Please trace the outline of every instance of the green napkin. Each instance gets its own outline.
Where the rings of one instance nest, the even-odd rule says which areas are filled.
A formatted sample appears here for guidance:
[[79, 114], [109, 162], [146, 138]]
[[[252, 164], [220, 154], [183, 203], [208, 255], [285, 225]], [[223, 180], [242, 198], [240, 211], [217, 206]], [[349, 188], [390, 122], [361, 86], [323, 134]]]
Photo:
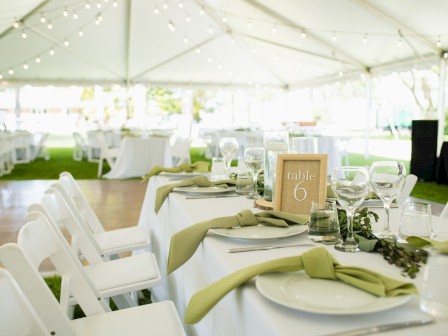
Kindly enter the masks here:
[[205, 237], [209, 229], [216, 228], [231, 228], [237, 226], [251, 226], [261, 224], [271, 226], [287, 227], [296, 224], [304, 224], [308, 221], [309, 216], [293, 214], [279, 211], [263, 211], [254, 214], [249, 210], [244, 210], [233, 216], [221, 217], [201, 222], [191, 226], [174, 234], [171, 239], [168, 261], [167, 273], [169, 274], [184, 264], [194, 253], [204, 237]]
[[439, 241], [420, 237], [416, 236], [411, 236], [406, 239], [408, 243], [412, 245], [417, 248], [423, 248], [429, 246], [431, 246], [437, 250], [442, 253], [448, 253], [448, 241]]
[[162, 172], [180, 173], [181, 172], [189, 172], [206, 173], [210, 171], [210, 162], [198, 161], [191, 164], [185, 163], [180, 165], [176, 167], [170, 167], [156, 166], [150, 170], [150, 172], [143, 176], [143, 180], [146, 180], [155, 175], [157, 175]]
[[339, 280], [347, 283], [372, 294], [380, 297], [414, 294], [419, 293], [413, 284], [396, 280], [366, 269], [358, 267], [343, 266], [339, 264], [327, 250], [323, 247], [316, 247], [304, 253], [300, 256], [288, 257], [269, 261], [250, 266], [235, 272], [223, 278], [194, 294], [191, 299], [187, 307], [185, 318], [185, 323], [192, 324], [199, 322], [214, 306], [223, 297], [233, 289], [243, 284], [255, 276], [263, 273], [282, 272], [291, 272], [303, 270], [312, 278]]
[[210, 187], [210, 186], [226, 188], [230, 185], [236, 185], [236, 180], [229, 179], [217, 181], [211, 181], [205, 176], [195, 176], [194, 178], [188, 179], [183, 180], [176, 183], [171, 184], [162, 186], [157, 189], [156, 194], [155, 207], [155, 211], [157, 214], [159, 210], [169, 193], [173, 191], [174, 188], [179, 187], [195, 186], [202, 187]]

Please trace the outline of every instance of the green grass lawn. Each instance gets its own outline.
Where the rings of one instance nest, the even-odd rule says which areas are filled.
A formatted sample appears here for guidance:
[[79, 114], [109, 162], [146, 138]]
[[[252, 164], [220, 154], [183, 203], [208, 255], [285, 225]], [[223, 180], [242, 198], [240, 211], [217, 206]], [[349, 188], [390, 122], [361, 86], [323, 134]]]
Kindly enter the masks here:
[[[54, 147], [49, 149], [51, 158], [48, 162], [42, 159], [38, 159], [28, 164], [15, 165], [15, 167], [11, 174], [1, 176], [0, 180], [21, 180], [58, 179], [59, 173], [63, 171], [69, 171], [77, 179], [97, 179], [97, 173], [98, 163], [93, 162], [91, 163], [84, 160], [80, 162], [72, 160], [72, 148], [56, 148]], [[441, 185], [434, 182], [418, 182], [411, 194], [412, 196], [444, 204], [448, 202], [448, 185]], [[362, 154], [349, 154], [349, 164], [363, 166], [370, 165], [373, 161], [390, 160], [386, 158], [371, 156], [366, 160]], [[202, 153], [201, 148], [191, 148], [191, 155], [192, 162], [200, 161], [212, 161], [205, 158]], [[103, 173], [109, 172], [109, 166], [105, 163], [103, 169]], [[409, 173], [409, 161], [403, 161]]]

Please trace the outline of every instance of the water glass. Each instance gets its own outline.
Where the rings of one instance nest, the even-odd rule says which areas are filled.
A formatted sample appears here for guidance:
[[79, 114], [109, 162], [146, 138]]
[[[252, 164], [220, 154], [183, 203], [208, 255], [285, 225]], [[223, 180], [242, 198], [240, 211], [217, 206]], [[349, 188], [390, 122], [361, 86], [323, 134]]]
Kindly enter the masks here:
[[320, 242], [326, 244], [334, 244], [338, 242], [340, 238], [340, 232], [337, 209], [335, 201], [327, 201], [323, 203], [315, 202], [313, 201], [311, 204], [310, 217], [308, 233], [308, 238], [313, 241]]
[[431, 208], [430, 204], [421, 202], [408, 202], [403, 205], [403, 209], [400, 222], [398, 236], [400, 240], [405, 241], [407, 237], [412, 236], [417, 236], [431, 239], [433, 235], [431, 216]]
[[271, 153], [273, 152], [279, 153], [280, 152], [287, 152], [289, 147], [289, 135], [288, 131], [269, 131], [263, 133], [263, 145], [265, 150], [264, 169], [264, 189], [263, 196], [265, 200], [269, 201], [273, 201], [273, 188], [275, 180], [274, 176], [276, 168], [275, 164], [272, 159], [276, 157], [276, 155]]
[[445, 318], [448, 317], [448, 292], [446, 289], [446, 285], [445, 281], [448, 277], [448, 255], [432, 249], [423, 273], [423, 280], [420, 295], [420, 308], [425, 312], [435, 317]]
[[246, 195], [250, 194], [253, 190], [253, 179], [251, 173], [248, 171], [238, 171], [237, 175], [236, 186], [236, 190], [235, 188], [236, 193], [242, 195]]
[[293, 148], [297, 153], [302, 154], [318, 154], [318, 141], [316, 137], [296, 137], [292, 139], [293, 147]]
[[218, 179], [224, 179], [226, 176], [226, 162], [224, 158], [222, 157], [213, 157], [212, 159], [211, 174], [213, 178]]

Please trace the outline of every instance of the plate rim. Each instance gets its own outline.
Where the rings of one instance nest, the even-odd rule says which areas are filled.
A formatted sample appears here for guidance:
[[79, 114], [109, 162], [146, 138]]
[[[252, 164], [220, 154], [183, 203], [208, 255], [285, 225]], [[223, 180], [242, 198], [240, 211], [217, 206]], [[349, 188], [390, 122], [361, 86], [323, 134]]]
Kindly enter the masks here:
[[[294, 224], [296, 225], [291, 225], [288, 227], [292, 227], [303, 228], [303, 230], [299, 230], [295, 232], [292, 232], [288, 234], [284, 235], [269, 237], [252, 237], [234, 236], [226, 234], [222, 232], [215, 230], [227, 230], [229, 229], [214, 228], [209, 231], [213, 232], [218, 235], [234, 239], [245, 240], [260, 241], [267, 240], [271, 240], [285, 238], [301, 234], [302, 233], [307, 231], [308, 227], [308, 225], [304, 224]], [[270, 226], [260, 225], [260, 224], [256, 226], [247, 226], [246, 228], [250, 229], [251, 228], [268, 227]], [[280, 228], [282, 227], [277, 227]]]
[[[390, 304], [375, 309], [374, 306], [370, 309], [359, 310], [354, 308], [351, 310], [338, 309], [330, 310], [331, 309], [325, 310], [324, 308], [321, 310], [311, 307], [307, 307], [306, 305], [298, 306], [274, 297], [261, 288], [263, 280], [270, 277], [301, 276], [301, 277], [305, 276], [310, 280], [317, 280], [324, 281], [327, 279], [314, 279], [310, 277], [302, 270], [301, 271], [291, 272], [287, 272], [267, 273], [256, 276], [255, 284], [257, 291], [264, 297], [272, 302], [298, 311], [326, 315], [359, 315], [375, 313], [389, 310], [402, 305], [408, 302], [412, 298], [413, 294], [395, 296], [393, 297], [377, 297], [371, 294], [379, 300], [392, 299]], [[340, 284], [356, 288], [348, 284], [338, 280], [338, 286]], [[326, 281], [335, 281], [329, 279]]]
[[[185, 193], [193, 195], [198, 195], [219, 194], [228, 193], [234, 191], [235, 191], [235, 186], [229, 186], [224, 188], [220, 188], [216, 187], [216, 191], [215, 189], [207, 191], [205, 190], [185, 190], [184, 188], [194, 187], [199, 189], [202, 187], [191, 186], [188, 186], [184, 187], [175, 187], [172, 191], [177, 192]], [[211, 188], [214, 186], [209, 186], [211, 187], [203, 187], [206, 188]]]

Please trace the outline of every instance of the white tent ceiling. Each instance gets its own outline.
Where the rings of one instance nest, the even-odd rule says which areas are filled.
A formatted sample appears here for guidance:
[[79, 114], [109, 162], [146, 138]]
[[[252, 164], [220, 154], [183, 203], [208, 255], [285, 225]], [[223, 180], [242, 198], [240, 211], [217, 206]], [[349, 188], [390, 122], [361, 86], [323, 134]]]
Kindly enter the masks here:
[[[436, 63], [448, 45], [448, 0], [201, 0], [0, 0], [0, 74], [4, 85], [48, 83], [59, 85], [76, 84], [133, 84], [185, 86], [250, 86], [291, 88], [335, 80], [368, 71], [375, 73], [403, 66], [427, 65]], [[18, 28], [12, 27], [15, 22], [20, 23]]]

